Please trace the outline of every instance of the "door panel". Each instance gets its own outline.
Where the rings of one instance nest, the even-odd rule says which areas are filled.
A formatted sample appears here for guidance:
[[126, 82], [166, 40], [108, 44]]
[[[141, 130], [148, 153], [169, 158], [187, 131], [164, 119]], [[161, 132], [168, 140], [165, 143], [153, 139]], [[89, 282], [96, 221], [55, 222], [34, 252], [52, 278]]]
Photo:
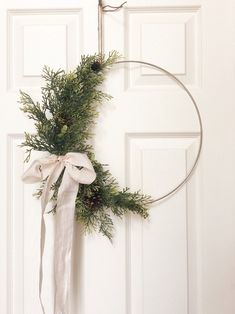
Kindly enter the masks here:
[[[98, 234], [84, 236], [81, 225], [75, 223], [73, 254], [73, 270], [68, 313], [75, 314], [231, 314], [235, 311], [234, 293], [235, 279], [234, 263], [235, 255], [234, 200], [233, 196], [235, 148], [233, 144], [235, 131], [234, 80], [234, 21], [235, 7], [232, 0], [226, 2], [207, 0], [202, 1], [170, 0], [129, 0], [125, 8], [114, 13], [106, 13], [104, 19], [104, 43], [105, 52], [116, 49], [127, 59], [147, 61], [163, 67], [175, 75], [190, 89], [198, 104], [203, 118], [204, 132], [204, 142], [203, 153], [197, 170], [189, 182], [179, 191], [169, 198], [151, 206], [149, 220], [143, 221], [134, 216], [128, 216], [122, 221], [115, 219], [116, 232], [113, 245]], [[0, 265], [0, 312], [10, 314], [41, 314], [38, 295], [40, 204], [32, 195], [37, 186], [25, 186], [21, 181], [21, 175], [26, 167], [24, 163], [24, 152], [19, 146], [23, 139], [25, 130], [33, 132], [33, 126], [19, 110], [18, 90], [22, 89], [32, 94], [35, 99], [40, 99], [41, 67], [46, 64], [55, 68], [60, 67], [70, 70], [77, 66], [81, 54], [97, 52], [97, 1], [37, 1], [18, 1], [11, 0], [0, 3], [0, 81], [1, 111], [4, 118], [0, 125], [1, 147], [0, 160], [1, 184], [0, 239], [1, 256]], [[164, 74], [150, 67], [134, 64], [114, 65], [104, 85], [104, 90], [113, 96], [112, 100], [102, 106], [95, 132], [94, 145], [98, 160], [107, 165], [122, 187], [128, 186], [134, 191], [139, 189], [157, 198], [175, 187], [189, 172], [196, 156], [199, 142], [199, 126], [196, 114], [188, 97], [176, 83]], [[44, 297], [47, 313], [53, 313], [53, 265], [54, 217], [46, 214], [47, 233], [45, 259]], [[105, 4], [120, 5], [119, 1], [111, 0]], [[34, 152], [32, 160], [44, 154]]]

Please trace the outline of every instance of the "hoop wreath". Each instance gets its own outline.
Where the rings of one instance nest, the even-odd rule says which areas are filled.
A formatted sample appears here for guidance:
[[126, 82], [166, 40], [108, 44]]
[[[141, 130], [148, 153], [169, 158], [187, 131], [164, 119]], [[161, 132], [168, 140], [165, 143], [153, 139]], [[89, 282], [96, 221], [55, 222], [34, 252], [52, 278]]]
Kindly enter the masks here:
[[[65, 313], [67, 296], [69, 290], [71, 266], [71, 256], [73, 239], [74, 217], [81, 222], [85, 230], [89, 231], [96, 230], [112, 240], [114, 225], [112, 215], [122, 218], [128, 212], [147, 218], [149, 214], [149, 206], [153, 203], [165, 199], [180, 189], [191, 176], [197, 165], [201, 153], [203, 134], [202, 121], [198, 107], [192, 95], [187, 88], [176, 76], [157, 65], [142, 61], [128, 60], [120, 60], [119, 54], [113, 50], [107, 57], [101, 54], [82, 56], [80, 64], [74, 71], [67, 73], [63, 70], [53, 71], [45, 66], [43, 75], [46, 85], [41, 89], [42, 97], [41, 102], [35, 101], [26, 92], [21, 92], [20, 102], [22, 111], [35, 122], [36, 134], [25, 133], [25, 140], [21, 146], [27, 147], [28, 161], [32, 150], [47, 152], [49, 156], [35, 160], [24, 173], [22, 178], [25, 183], [32, 183], [41, 182], [41, 186], [35, 194], [41, 199], [41, 229], [40, 250], [39, 295], [43, 314], [45, 311], [42, 296], [43, 268], [43, 257], [46, 231], [45, 216], [48, 205], [55, 216], [54, 270], [55, 278], [55, 313]], [[90, 131], [98, 114], [98, 105], [111, 97], [97, 88], [104, 82], [106, 70], [115, 64], [125, 64], [132, 63], [150, 66], [164, 73], [173, 80], [186, 92], [192, 103], [197, 114], [200, 127], [200, 143], [194, 163], [187, 175], [181, 182], [170, 191], [156, 200], [138, 191], [132, 193], [128, 188], [120, 189], [117, 182], [108, 170], [104, 169], [103, 165], [96, 160], [92, 146], [88, 143], [92, 136]]]

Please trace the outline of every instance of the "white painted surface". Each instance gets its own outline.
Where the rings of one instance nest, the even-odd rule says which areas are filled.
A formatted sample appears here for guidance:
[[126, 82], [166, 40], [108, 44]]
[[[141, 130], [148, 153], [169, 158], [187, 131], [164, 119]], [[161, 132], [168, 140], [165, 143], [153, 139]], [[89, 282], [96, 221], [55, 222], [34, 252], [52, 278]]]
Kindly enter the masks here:
[[[56, 69], [60, 68], [67, 69], [66, 61], [67, 57], [67, 45], [66, 41], [67, 33], [66, 25], [52, 25], [46, 26], [36, 25], [32, 26], [24, 26], [23, 36], [24, 40], [23, 54], [24, 58], [23, 62], [24, 66], [23, 72], [24, 76], [40, 76], [42, 68], [46, 64], [50, 64], [51, 67]], [[35, 57], [31, 58], [36, 55], [37, 59], [35, 63]]]
[[[185, 74], [186, 61], [185, 54], [186, 47], [185, 46], [185, 23], [164, 23], [152, 24], [146, 23], [141, 26], [141, 49], [142, 51], [141, 56], [141, 60], [145, 60], [148, 62], [155, 63], [156, 57], [159, 61], [158, 64], [160, 67], [167, 68], [171, 73], [178, 74]], [[142, 75], [147, 75], [149, 74], [156, 75], [156, 69], [149, 70], [145, 69], [145, 71], [142, 71]], [[151, 38], [151, 49], [149, 49], [149, 41]], [[172, 51], [174, 51], [175, 58], [172, 58]], [[162, 74], [161, 72], [158, 74]]]
[[[235, 6], [232, 0], [225, 1], [147, 0], [129, 0], [125, 10], [107, 14], [105, 18], [105, 51], [116, 49], [127, 58], [149, 61], [165, 67], [177, 75], [190, 89], [198, 102], [202, 114], [205, 132], [203, 155], [196, 173], [187, 185], [171, 198], [151, 207], [150, 220], [142, 222], [138, 217], [128, 216], [124, 221], [116, 220], [116, 232], [113, 246], [99, 235], [84, 236], [79, 225], [75, 224], [73, 260], [73, 277], [68, 314], [233, 314], [235, 310], [235, 227], [235, 204], [233, 193], [235, 182], [234, 168], [235, 152], [234, 144], [235, 124], [234, 70], [235, 66], [234, 24]], [[0, 268], [0, 314], [41, 314], [38, 297], [38, 284], [40, 203], [31, 196], [37, 186], [23, 186], [20, 177], [25, 167], [23, 152], [19, 147], [25, 130], [33, 131], [33, 126], [19, 110], [17, 89], [29, 91], [35, 98], [39, 98], [40, 68], [45, 63], [54, 67], [75, 68], [82, 53], [95, 53], [97, 48], [97, 4], [96, 0], [88, 1], [59, 0], [55, 3], [43, 0], [39, 2], [7, 0], [0, 3], [0, 87], [2, 120], [0, 124], [0, 170], [2, 181], [0, 193], [0, 247], [1, 251]], [[95, 147], [99, 161], [109, 164], [110, 169], [122, 186], [130, 186], [133, 191], [139, 188], [157, 198], [178, 183], [186, 174], [193, 162], [198, 144], [198, 125], [195, 114], [187, 96], [166, 76], [149, 67], [115, 65], [104, 87], [115, 98], [103, 106], [96, 131]], [[48, 234], [45, 261], [45, 300], [47, 313], [53, 313], [52, 257], [53, 253], [53, 216], [47, 215]], [[119, 1], [110, 0], [109, 4], [119, 5]], [[47, 44], [50, 49], [40, 49]]]

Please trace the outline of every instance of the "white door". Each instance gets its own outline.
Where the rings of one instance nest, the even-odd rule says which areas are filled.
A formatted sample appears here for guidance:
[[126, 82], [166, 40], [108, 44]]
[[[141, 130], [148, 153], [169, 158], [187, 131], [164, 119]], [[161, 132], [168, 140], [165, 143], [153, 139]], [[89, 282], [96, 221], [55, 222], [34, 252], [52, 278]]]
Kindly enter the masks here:
[[[147, 61], [162, 66], [177, 76], [190, 90], [198, 103], [202, 115], [205, 135], [202, 158], [196, 172], [188, 184], [171, 197], [151, 207], [149, 220], [144, 222], [136, 217], [129, 216], [123, 221], [115, 221], [116, 231], [113, 245], [99, 235], [83, 236], [77, 223], [74, 239], [73, 271], [69, 314], [231, 314], [235, 312], [235, 209], [233, 193], [235, 181], [235, 149], [234, 145], [235, 121], [235, 57], [234, 31], [235, 27], [235, 5], [233, 1], [139, 0], [129, 0], [125, 8], [115, 13], [106, 13], [104, 27], [105, 52], [115, 49], [128, 59]], [[20, 178], [24, 168], [24, 153], [18, 145], [22, 142], [24, 130], [33, 131], [33, 126], [19, 110], [18, 89], [24, 90], [40, 99], [41, 69], [45, 63], [55, 68], [73, 69], [79, 61], [80, 55], [97, 52], [97, 1], [29, 1], [4, 0], [0, 5], [0, 87], [2, 120], [0, 124], [1, 143], [0, 162], [2, 183], [0, 193], [0, 246], [1, 250], [0, 269], [0, 314], [41, 314], [38, 293], [40, 203], [31, 196], [36, 186], [24, 186]], [[197, 151], [199, 138], [199, 126], [193, 106], [184, 91], [165, 75], [151, 68], [135, 65], [130, 67], [119, 65], [111, 71], [103, 88], [115, 98], [102, 108], [96, 131], [95, 146], [98, 160], [106, 164], [122, 186], [130, 186], [133, 191], [140, 189], [156, 198], [167, 192], [180, 182], [190, 169]], [[51, 287], [53, 240], [53, 215], [48, 215], [45, 271], [47, 278], [44, 297], [47, 314], [53, 313], [53, 291]], [[119, 1], [110, 1], [105, 4], [120, 5]]]

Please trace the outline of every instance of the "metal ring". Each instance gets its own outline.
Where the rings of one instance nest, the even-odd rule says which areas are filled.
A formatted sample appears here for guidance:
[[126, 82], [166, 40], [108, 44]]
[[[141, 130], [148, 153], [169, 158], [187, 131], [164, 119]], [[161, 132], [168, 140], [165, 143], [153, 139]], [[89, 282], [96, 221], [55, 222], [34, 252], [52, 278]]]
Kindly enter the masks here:
[[184, 185], [191, 177], [198, 164], [199, 159], [201, 154], [203, 141], [203, 128], [201, 115], [198, 107], [194, 98], [188, 89], [176, 76], [165, 69], [161, 67], [151, 63], [137, 60], [123, 60], [115, 62], [115, 64], [121, 64], [130, 63], [141, 64], [145, 65], [150, 66], [164, 73], [169, 77], [175, 81], [188, 95], [192, 102], [198, 118], [200, 131], [200, 138], [198, 151], [194, 162], [191, 169], [190, 170], [185, 178], [175, 187], [167, 193], [160, 197], [156, 199], [149, 201], [148, 204], [150, 204], [161, 201], [177, 192], [178, 190], [184, 186]]

